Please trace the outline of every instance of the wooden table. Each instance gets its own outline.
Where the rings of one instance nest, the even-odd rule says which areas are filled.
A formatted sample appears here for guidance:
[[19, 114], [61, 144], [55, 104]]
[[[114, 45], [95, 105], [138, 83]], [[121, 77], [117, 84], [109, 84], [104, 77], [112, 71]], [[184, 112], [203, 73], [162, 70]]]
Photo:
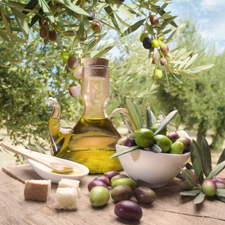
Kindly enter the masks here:
[[[89, 175], [82, 180], [80, 185], [81, 189], [81, 195], [79, 199], [79, 206], [77, 211], [71, 211], [55, 210], [54, 205], [55, 194], [57, 185], [53, 183], [50, 199], [46, 202], [25, 201], [23, 193], [24, 189], [24, 181], [30, 179], [40, 179], [40, 177], [33, 171], [29, 165], [24, 165], [3, 167], [0, 173], [0, 225], [25, 225], [29, 224], [48, 225], [95, 225], [138, 224], [143, 225], [147, 224], [152, 225], [186, 225], [184, 224], [193, 225], [210, 225], [225, 224], [225, 204], [216, 200], [213, 201], [209, 198], [205, 200], [203, 204], [198, 205], [194, 205], [192, 197], [181, 197], [179, 193], [178, 180], [176, 177], [165, 187], [153, 190], [156, 192], [157, 198], [153, 204], [149, 205], [140, 204], [143, 211], [143, 218], [138, 222], [131, 222], [119, 219], [118, 217], [114, 215], [114, 208], [115, 204], [112, 199], [105, 206], [97, 208], [92, 206], [89, 201], [89, 193], [87, 189], [87, 186], [90, 181], [96, 177], [95, 175]], [[222, 177], [225, 177], [225, 172], [223, 172]]]

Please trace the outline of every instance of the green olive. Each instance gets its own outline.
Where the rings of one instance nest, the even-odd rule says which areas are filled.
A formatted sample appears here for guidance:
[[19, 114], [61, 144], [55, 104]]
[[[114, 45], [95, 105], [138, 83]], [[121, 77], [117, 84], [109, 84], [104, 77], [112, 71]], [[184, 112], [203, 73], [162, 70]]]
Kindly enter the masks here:
[[97, 206], [97, 207], [105, 205], [108, 201], [110, 197], [110, 194], [108, 189], [102, 186], [95, 186], [90, 192], [89, 197], [90, 201], [93, 206]]
[[112, 187], [113, 188], [119, 185], [125, 185], [129, 186], [132, 190], [133, 191], [136, 189], [137, 185], [135, 181], [133, 179], [129, 178], [122, 178], [118, 179], [111, 183], [113, 184], [111, 185]]

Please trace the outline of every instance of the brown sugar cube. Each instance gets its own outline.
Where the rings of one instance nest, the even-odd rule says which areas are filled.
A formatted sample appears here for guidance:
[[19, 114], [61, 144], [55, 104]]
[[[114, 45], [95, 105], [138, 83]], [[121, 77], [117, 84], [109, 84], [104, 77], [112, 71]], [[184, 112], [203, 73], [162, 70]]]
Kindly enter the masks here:
[[27, 180], [26, 182], [25, 180], [25, 185], [24, 194], [25, 200], [43, 201], [47, 201], [47, 200], [49, 197], [51, 189], [51, 181], [49, 180]]

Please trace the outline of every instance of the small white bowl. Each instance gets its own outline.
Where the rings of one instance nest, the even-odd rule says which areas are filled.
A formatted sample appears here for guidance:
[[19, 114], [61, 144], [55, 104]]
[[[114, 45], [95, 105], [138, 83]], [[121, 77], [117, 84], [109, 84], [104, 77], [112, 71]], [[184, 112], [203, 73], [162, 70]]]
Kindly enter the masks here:
[[[190, 157], [190, 152], [183, 154], [156, 153], [149, 151], [141, 150], [137, 149], [138, 150], [119, 156], [120, 163], [125, 171], [130, 177], [136, 181], [139, 186], [146, 186], [152, 188], [157, 188], [162, 187], [167, 185], [169, 181], [173, 179], [179, 172], [181, 167], [183, 167], [188, 161]], [[120, 145], [116, 145], [116, 151], [118, 152], [128, 147]], [[178, 132], [180, 136], [185, 137], [183, 136], [189, 137], [186, 132], [182, 131], [182, 133]]]
[[[65, 164], [73, 167], [78, 170], [81, 170], [82, 172], [81, 174], [77, 175], [61, 174], [53, 173], [51, 169], [41, 164], [30, 159], [26, 159], [30, 165], [38, 175], [42, 178], [47, 180], [51, 180], [52, 183], [57, 183], [63, 178], [71, 179], [80, 180], [89, 174], [89, 169], [85, 166], [75, 162], [59, 158], [54, 156], [46, 155], [45, 154], [46, 159], [52, 159], [53, 156], [54, 158], [54, 160], [60, 163], [64, 163]], [[33, 154], [34, 156], [37, 155], [42, 155], [44, 154], [40, 153], [28, 150], [29, 149], [20, 148], [23, 149], [23, 150]]]

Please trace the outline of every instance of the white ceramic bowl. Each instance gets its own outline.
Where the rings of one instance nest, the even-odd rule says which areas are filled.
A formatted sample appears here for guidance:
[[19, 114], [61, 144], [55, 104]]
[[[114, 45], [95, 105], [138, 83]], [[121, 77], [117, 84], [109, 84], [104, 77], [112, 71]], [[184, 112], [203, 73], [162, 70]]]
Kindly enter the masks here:
[[[54, 183], [57, 183], [63, 178], [71, 179], [80, 180], [85, 177], [89, 173], [89, 169], [85, 166], [75, 162], [67, 160], [52, 156], [48, 155], [45, 155], [46, 159], [50, 158], [49, 159], [54, 157], [54, 160], [60, 163], [63, 163], [70, 166], [74, 167], [75, 169], [83, 171], [82, 172], [82, 173], [78, 175], [70, 175], [53, 173], [51, 169], [41, 164], [30, 159], [26, 159], [30, 165], [39, 176], [44, 179], [49, 180]], [[44, 155], [41, 153], [39, 153], [32, 151], [32, 154], [35, 155]], [[31, 152], [30, 150], [22, 148], [25, 151]]]
[[[139, 186], [146, 186], [152, 188], [158, 188], [167, 185], [169, 181], [173, 179], [179, 172], [181, 167], [182, 167], [186, 164], [190, 157], [190, 152], [183, 154], [156, 153], [149, 151], [139, 150], [139, 149], [132, 152], [119, 156], [120, 163], [125, 171], [130, 177], [136, 181]], [[116, 151], [118, 152], [127, 147], [126, 146], [116, 145]], [[185, 136], [190, 137], [183, 131], [178, 134], [183, 137]]]

